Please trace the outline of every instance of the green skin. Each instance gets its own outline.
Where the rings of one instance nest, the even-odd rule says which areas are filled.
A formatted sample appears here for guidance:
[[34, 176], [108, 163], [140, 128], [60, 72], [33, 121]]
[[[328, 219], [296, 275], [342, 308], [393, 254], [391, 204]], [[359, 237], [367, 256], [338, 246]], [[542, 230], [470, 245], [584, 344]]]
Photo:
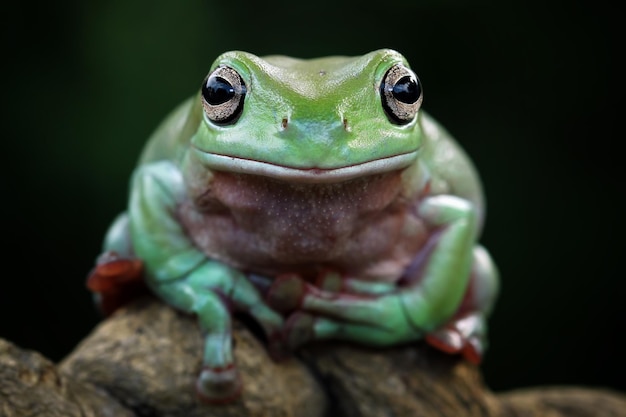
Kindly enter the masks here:
[[388, 346], [425, 338], [446, 352], [462, 353], [477, 363], [485, 347], [485, 321], [498, 291], [498, 273], [485, 249], [477, 244], [484, 211], [482, 190], [476, 171], [463, 151], [443, 128], [419, 108], [421, 96], [407, 120], [397, 123], [382, 103], [381, 83], [391, 67], [399, 65], [408, 72], [408, 63], [398, 52], [382, 49], [359, 57], [330, 57], [305, 61], [282, 56], [258, 57], [238, 50], [218, 56], [212, 68], [225, 65], [237, 71], [247, 91], [235, 118], [225, 123], [213, 122], [202, 92], [179, 106], [156, 131], [147, 144], [133, 176], [128, 210], [114, 222], [105, 241], [105, 252], [143, 260], [147, 285], [168, 304], [197, 316], [204, 334], [203, 368], [196, 384], [201, 397], [210, 402], [230, 401], [238, 396], [241, 387], [234, 362], [231, 330], [232, 312], [246, 313], [260, 324], [268, 336], [270, 352], [276, 355], [314, 340], [341, 339], [377, 346]]

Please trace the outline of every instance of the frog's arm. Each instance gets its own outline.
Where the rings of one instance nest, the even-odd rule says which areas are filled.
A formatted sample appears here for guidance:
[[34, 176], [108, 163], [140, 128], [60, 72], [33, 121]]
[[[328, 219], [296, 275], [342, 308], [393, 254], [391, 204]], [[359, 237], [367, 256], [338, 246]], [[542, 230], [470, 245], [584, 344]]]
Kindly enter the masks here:
[[220, 401], [238, 395], [239, 385], [232, 354], [231, 325], [231, 315], [225, 299], [231, 300], [235, 309], [249, 313], [264, 327], [270, 337], [278, 332], [282, 324], [282, 318], [265, 305], [258, 292], [242, 273], [221, 263], [209, 259], [197, 249], [187, 236], [177, 218], [176, 209], [186, 196], [182, 174], [174, 163], [166, 160], [140, 166], [133, 175], [129, 209], [131, 239], [136, 256], [145, 262], [147, 284], [165, 301], [184, 311], [195, 313], [205, 334], [204, 367], [197, 385], [200, 394], [209, 401]]
[[[486, 316], [490, 311], [498, 288], [497, 271], [487, 252], [480, 246], [473, 246], [477, 218], [470, 203], [457, 197], [443, 195], [425, 199], [418, 210], [430, 224], [441, 228], [440, 234], [434, 236], [434, 248], [426, 263], [424, 272], [414, 281], [405, 286], [393, 287], [382, 285], [367, 286], [357, 280], [345, 280], [341, 293], [325, 291], [308, 284], [301, 285], [302, 300], [288, 320], [286, 327], [287, 342], [292, 348], [314, 339], [345, 339], [378, 346], [392, 345], [425, 337], [429, 343], [448, 353], [462, 353], [470, 362], [479, 363], [486, 345]], [[270, 293], [280, 293], [285, 288], [292, 291], [298, 286], [291, 282], [284, 282], [280, 279], [274, 283]]]
[[[299, 310], [287, 323], [293, 330], [288, 332], [292, 344], [297, 345], [309, 339], [344, 338], [379, 345], [387, 345], [435, 334], [439, 337], [440, 345], [448, 344], [449, 351], [462, 351], [465, 347], [449, 339], [461, 335], [470, 343], [480, 339], [476, 344], [484, 343], [485, 315], [489, 312], [498, 289], [497, 271], [487, 252], [476, 244], [484, 215], [484, 205], [481, 186], [474, 168], [464, 152], [436, 122], [424, 114], [421, 122], [426, 138], [422, 155], [424, 164], [431, 174], [431, 195], [420, 201], [417, 208], [418, 214], [430, 228], [436, 231], [431, 238], [432, 248], [419, 275], [404, 286], [382, 283], [365, 283], [356, 279], [345, 279], [341, 290], [351, 294], [330, 292], [306, 286]], [[469, 356], [478, 360], [483, 348], [477, 346]], [[274, 283], [274, 292], [280, 292], [281, 281]], [[447, 329], [449, 324], [455, 329]]]
[[[313, 322], [297, 314], [289, 323], [299, 330], [290, 333], [297, 338], [345, 338], [377, 345], [390, 345], [402, 341], [413, 340], [439, 327], [454, 315], [460, 304], [468, 284], [473, 255], [473, 248], [476, 229], [476, 218], [471, 204], [457, 197], [443, 195], [426, 198], [419, 206], [419, 215], [433, 227], [441, 227], [434, 249], [430, 255], [421, 278], [390, 293], [353, 295], [335, 294], [308, 288], [298, 309], [315, 315]], [[302, 332], [302, 327], [310, 326], [311, 335]], [[291, 339], [292, 345], [305, 341]]]
[[187, 146], [202, 120], [202, 113], [198, 98], [194, 96], [187, 99], [177, 106], [163, 121], [154, 131], [148, 140], [146, 145], [139, 159], [138, 166], [144, 165], [148, 163], [163, 160], [171, 160], [180, 161]]
[[473, 204], [473, 211], [477, 219], [477, 239], [481, 232], [485, 215], [485, 205], [483, 189], [476, 168], [464, 150], [445, 128], [427, 113], [423, 112], [419, 119], [420, 128], [424, 135], [424, 140], [419, 161], [424, 164], [430, 173], [430, 195], [448, 194], [455, 195]]

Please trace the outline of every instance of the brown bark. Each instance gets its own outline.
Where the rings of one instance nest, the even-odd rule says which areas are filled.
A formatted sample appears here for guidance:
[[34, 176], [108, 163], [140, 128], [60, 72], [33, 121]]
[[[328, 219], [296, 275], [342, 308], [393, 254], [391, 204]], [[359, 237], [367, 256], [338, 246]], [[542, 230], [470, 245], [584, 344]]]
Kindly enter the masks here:
[[202, 344], [199, 329], [193, 317], [175, 311], [148, 296], [122, 309], [94, 329], [65, 360], [56, 365], [34, 352], [24, 351], [5, 341], [0, 341], [0, 417], [35, 416], [186, 416], [263, 416], [304, 417], [435, 416], [540, 417], [626, 416], [626, 395], [606, 390], [563, 387], [531, 389], [495, 394], [484, 385], [478, 368], [464, 361], [438, 352], [421, 343], [391, 349], [379, 350], [337, 343], [320, 344], [306, 348], [293, 357], [277, 363], [270, 360], [263, 346], [246, 327], [238, 324], [235, 331], [235, 356], [243, 379], [244, 393], [235, 404], [214, 406], [203, 404], [195, 397], [194, 382], [200, 367]]
[[22, 350], [6, 341], [0, 338], [0, 417], [54, 417], [58, 416], [71, 417], [86, 417], [105, 416], [130, 417], [134, 414], [101, 389], [88, 383], [77, 381], [62, 374], [55, 365], [36, 352]]

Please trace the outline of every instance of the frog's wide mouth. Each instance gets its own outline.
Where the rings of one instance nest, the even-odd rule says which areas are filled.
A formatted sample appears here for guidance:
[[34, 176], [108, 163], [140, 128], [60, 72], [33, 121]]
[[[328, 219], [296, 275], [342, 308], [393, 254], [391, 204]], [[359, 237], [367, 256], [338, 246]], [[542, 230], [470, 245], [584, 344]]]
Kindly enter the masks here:
[[219, 154], [204, 151], [194, 147], [197, 155], [205, 166], [213, 170], [225, 171], [230, 172], [263, 176], [283, 180], [302, 183], [328, 183], [344, 181], [360, 177], [388, 172], [405, 168], [415, 161], [418, 151], [414, 151], [355, 164], [333, 168], [303, 167], [292, 167], [239, 157]]

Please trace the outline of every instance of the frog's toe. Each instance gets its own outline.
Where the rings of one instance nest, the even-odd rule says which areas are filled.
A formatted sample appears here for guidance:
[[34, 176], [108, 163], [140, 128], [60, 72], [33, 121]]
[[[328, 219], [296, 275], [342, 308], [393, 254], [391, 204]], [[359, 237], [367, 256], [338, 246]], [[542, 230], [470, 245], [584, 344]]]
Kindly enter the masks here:
[[441, 351], [451, 354], [461, 354], [464, 358], [472, 363], [477, 364], [481, 363], [485, 347], [485, 341], [484, 337], [485, 329], [484, 317], [479, 313], [472, 313], [458, 318], [429, 334], [425, 338], [427, 343]]
[[147, 292], [147, 287], [143, 279], [143, 262], [136, 258], [124, 257], [110, 251], [102, 254], [99, 258], [97, 264], [90, 272], [87, 279], [86, 286], [94, 295], [94, 299], [100, 311], [106, 316], [110, 315], [117, 309], [142, 294]]
[[478, 337], [470, 337], [467, 341], [462, 351], [462, 353], [466, 360], [477, 365], [481, 363], [484, 351], [484, 342]]
[[451, 354], [455, 354], [460, 353], [464, 345], [463, 339], [459, 332], [454, 329], [444, 328], [431, 333], [426, 336], [427, 343], [441, 351]]
[[300, 307], [307, 292], [307, 285], [303, 279], [297, 274], [285, 274], [277, 276], [266, 294], [266, 303], [274, 310], [281, 313], [288, 313], [297, 309]]
[[294, 349], [313, 340], [316, 336], [314, 327], [316, 319], [314, 315], [302, 312], [296, 312], [290, 316], [285, 325], [285, 342], [289, 349]]
[[242, 387], [242, 383], [236, 368], [233, 364], [225, 368], [216, 368], [204, 366], [196, 382], [196, 390], [199, 397], [203, 402], [210, 404], [222, 404], [234, 402], [241, 395]]
[[484, 344], [480, 337], [474, 336], [465, 339], [461, 334], [454, 330], [444, 329], [431, 333], [426, 336], [427, 343], [441, 351], [450, 354], [461, 354], [465, 359], [474, 364], [480, 364], [482, 360], [484, 349]]
[[379, 326], [347, 321], [298, 311], [292, 314], [286, 322], [284, 339], [287, 346], [291, 349], [295, 349], [309, 342], [335, 339], [334, 340], [356, 341], [373, 346], [388, 346], [400, 341], [413, 340], [413, 335], [399, 334], [393, 332]]

